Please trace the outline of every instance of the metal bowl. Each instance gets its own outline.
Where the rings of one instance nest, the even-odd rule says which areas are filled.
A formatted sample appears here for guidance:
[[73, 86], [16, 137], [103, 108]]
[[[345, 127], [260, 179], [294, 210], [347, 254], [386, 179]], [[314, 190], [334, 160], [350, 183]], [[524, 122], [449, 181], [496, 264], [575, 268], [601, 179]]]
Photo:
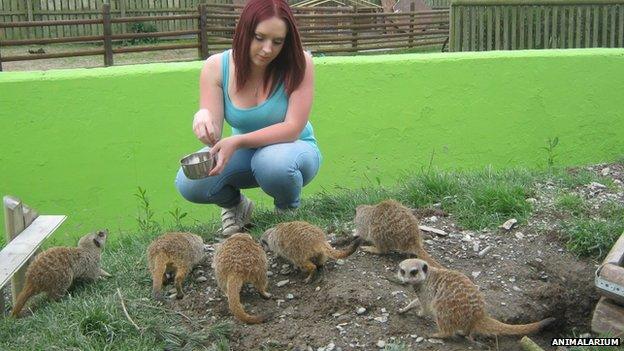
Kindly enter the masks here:
[[207, 151], [203, 151], [201, 152], [197, 152], [183, 157], [180, 161], [181, 166], [186, 177], [190, 179], [202, 179], [208, 177], [209, 172], [213, 168], [216, 163], [216, 159]]

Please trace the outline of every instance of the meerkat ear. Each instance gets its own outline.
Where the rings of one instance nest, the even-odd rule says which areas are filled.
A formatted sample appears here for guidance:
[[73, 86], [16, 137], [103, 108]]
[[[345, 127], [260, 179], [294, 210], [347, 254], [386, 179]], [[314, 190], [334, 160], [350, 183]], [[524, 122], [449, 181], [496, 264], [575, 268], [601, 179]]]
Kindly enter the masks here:
[[105, 229], [103, 230], [99, 230], [97, 231], [97, 235], [98, 237], [102, 237], [106, 236], [106, 235], [108, 231], [109, 230]]
[[423, 274], [424, 273], [426, 274], [428, 270], [428, 264], [424, 263], [422, 267]]
[[98, 248], [101, 247], [101, 243], [98, 239], [97, 237], [93, 239], [93, 241], [97, 248], [98, 246]]

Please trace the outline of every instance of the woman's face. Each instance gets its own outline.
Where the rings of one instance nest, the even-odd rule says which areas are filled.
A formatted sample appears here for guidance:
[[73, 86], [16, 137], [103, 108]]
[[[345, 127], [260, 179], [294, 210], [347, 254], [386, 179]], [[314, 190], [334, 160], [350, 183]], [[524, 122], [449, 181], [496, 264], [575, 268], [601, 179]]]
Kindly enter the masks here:
[[283, 47], [287, 32], [287, 26], [284, 20], [277, 17], [272, 17], [258, 23], [253, 36], [250, 49], [250, 58], [253, 64], [260, 67], [266, 67], [271, 61], [277, 57]]

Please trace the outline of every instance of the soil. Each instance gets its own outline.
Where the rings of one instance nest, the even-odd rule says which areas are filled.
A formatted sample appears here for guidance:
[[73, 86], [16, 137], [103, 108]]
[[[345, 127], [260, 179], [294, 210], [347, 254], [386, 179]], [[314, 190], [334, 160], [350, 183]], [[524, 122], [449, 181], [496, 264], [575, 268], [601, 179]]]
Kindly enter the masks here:
[[[400, 316], [397, 311], [416, 296], [409, 287], [400, 285], [387, 279], [395, 276], [398, 262], [405, 257], [398, 255], [377, 256], [359, 251], [347, 259], [327, 262], [321, 283], [307, 285], [302, 282], [306, 276], [282, 259], [269, 254], [270, 265], [269, 290], [275, 298], [265, 301], [252, 287], [244, 287], [241, 296], [245, 309], [252, 314], [268, 314], [272, 318], [260, 325], [245, 325], [232, 317], [227, 308], [227, 300], [217, 288], [208, 262], [196, 269], [186, 295], [182, 300], [170, 299], [166, 305], [194, 318], [217, 321], [229, 320], [233, 325], [230, 345], [232, 350], [379, 350], [385, 344], [404, 344], [410, 350], [521, 350], [518, 336], [479, 337], [475, 344], [460, 336], [443, 340], [432, 339], [427, 336], [437, 331], [432, 317], [418, 317], [414, 309]], [[527, 224], [517, 225], [509, 230], [502, 228], [478, 232], [463, 230], [452, 216], [435, 207], [414, 210], [423, 225], [445, 230], [446, 236], [423, 232], [427, 250], [444, 265], [464, 273], [478, 285], [486, 300], [488, 313], [501, 321], [514, 324], [533, 322], [553, 316], [558, 320], [547, 329], [529, 337], [546, 350], [555, 350], [550, 344], [551, 338], [589, 333], [592, 313], [599, 296], [594, 288], [593, 277], [598, 261], [580, 258], [566, 249], [565, 242], [558, 229], [562, 216], [553, 203], [558, 191], [552, 184], [538, 184], [534, 198], [526, 200], [533, 203], [534, 211]], [[618, 164], [587, 167], [593, 172], [613, 179], [612, 186], [602, 187], [594, 182], [572, 190], [594, 205], [613, 200], [624, 204], [623, 167]], [[335, 231], [327, 236], [335, 243], [345, 237]], [[278, 287], [277, 282], [288, 280], [286, 285]]]

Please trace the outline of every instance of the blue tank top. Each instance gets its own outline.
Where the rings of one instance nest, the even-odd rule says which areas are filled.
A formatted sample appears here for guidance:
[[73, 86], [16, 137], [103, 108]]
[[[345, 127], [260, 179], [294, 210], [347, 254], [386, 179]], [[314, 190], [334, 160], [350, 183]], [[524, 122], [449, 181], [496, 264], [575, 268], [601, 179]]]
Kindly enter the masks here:
[[[228, 92], [229, 80], [229, 62], [230, 50], [225, 51], [222, 55], [222, 85], [224, 100], [224, 117], [227, 122], [232, 128], [232, 135], [244, 134], [258, 130], [277, 123], [284, 122], [288, 106], [288, 99], [283, 82], [279, 84], [265, 101], [256, 106], [248, 108], [239, 108], [233, 105]], [[298, 139], [309, 143], [318, 151], [317, 141], [314, 136], [313, 128], [308, 120]]]

